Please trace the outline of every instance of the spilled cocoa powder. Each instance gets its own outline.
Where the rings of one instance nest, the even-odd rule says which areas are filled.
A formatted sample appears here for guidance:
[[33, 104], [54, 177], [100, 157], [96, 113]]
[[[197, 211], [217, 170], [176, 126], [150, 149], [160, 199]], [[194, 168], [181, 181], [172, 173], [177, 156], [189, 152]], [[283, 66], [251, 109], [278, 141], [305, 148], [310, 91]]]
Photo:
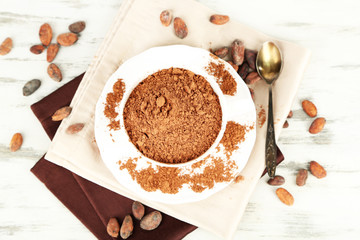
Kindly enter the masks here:
[[[245, 140], [245, 136], [246, 132], [250, 129], [253, 129], [253, 126], [248, 127], [240, 125], [240, 124], [233, 121], [229, 121], [226, 126], [226, 129], [224, 133], [223, 137], [220, 142], [224, 147], [225, 154], [227, 157], [229, 159], [234, 151], [238, 149], [239, 149], [239, 144]], [[219, 150], [219, 145], [217, 148], [218, 152]]]
[[263, 105], [260, 105], [260, 109], [258, 113], [258, 123], [260, 127], [261, 128], [262, 128], [266, 120], [266, 114], [265, 109], [261, 106]]
[[[228, 95], [234, 96], [236, 92], [237, 88], [237, 84], [234, 78], [225, 67], [225, 64], [223, 63], [211, 61], [208, 66], [205, 67], [205, 70], [211, 75], [215, 77], [216, 81], [219, 85], [221, 90], [222, 90], [223, 94]], [[210, 56], [216, 60], [219, 58], [213, 54], [210, 53]]]
[[118, 112], [115, 111], [123, 97], [125, 90], [125, 83], [121, 80], [123, 79], [118, 79], [116, 83], [113, 86], [113, 92], [108, 93], [107, 96], [104, 111], [104, 115], [108, 118], [110, 122], [107, 126], [112, 130], [119, 130], [120, 128], [120, 121], [115, 119], [118, 115]]
[[245, 179], [242, 175], [238, 175], [236, 178], [235, 176], [234, 183], [238, 183], [244, 180]]
[[[173, 194], [178, 193], [184, 184], [188, 184], [194, 192], [201, 192], [206, 189], [210, 189], [214, 187], [215, 183], [232, 181], [234, 178], [233, 173], [237, 168], [235, 160], [230, 158], [232, 154], [238, 147], [241, 142], [245, 140], [245, 135], [254, 126], [243, 126], [234, 122], [228, 122], [225, 132], [226, 134], [220, 142], [218, 147], [223, 146], [226, 153], [226, 158], [215, 157], [209, 155], [204, 159], [191, 165], [191, 167], [193, 174], [182, 174], [180, 168], [176, 167], [162, 167], [158, 166], [154, 168], [150, 166], [146, 168], [136, 170], [138, 158], [131, 158], [124, 162], [118, 161], [121, 170], [127, 170], [134, 181], [136, 181], [145, 191], [152, 192], [158, 190], [164, 193]], [[244, 178], [236, 178], [236, 181], [240, 181]], [[196, 170], [200, 170], [200, 173], [196, 173]]]
[[[149, 158], [164, 163], [183, 163], [195, 159], [207, 151], [215, 141], [221, 129], [222, 115], [222, 111], [218, 97], [210, 85], [203, 76], [195, 74], [189, 70], [178, 68], [170, 68], [161, 70], [149, 76], [140, 83], [131, 93], [125, 105], [123, 115], [125, 128], [127, 131], [131, 141], [139, 151]], [[159, 174], [168, 175], [170, 169], [164, 172], [161, 168]], [[151, 184], [150, 180], [147, 184]]]

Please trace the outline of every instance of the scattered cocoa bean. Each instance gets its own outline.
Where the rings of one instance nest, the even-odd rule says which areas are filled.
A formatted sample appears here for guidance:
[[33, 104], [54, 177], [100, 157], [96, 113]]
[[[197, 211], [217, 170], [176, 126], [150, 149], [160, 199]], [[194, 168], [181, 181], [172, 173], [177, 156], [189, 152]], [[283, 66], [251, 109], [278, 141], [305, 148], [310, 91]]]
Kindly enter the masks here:
[[30, 48], [30, 52], [32, 52], [32, 53], [37, 55], [42, 53], [45, 49], [45, 47], [41, 44], [37, 44], [39, 45], [34, 45]]
[[160, 20], [162, 24], [162, 25], [166, 26], [166, 27], [170, 25], [172, 20], [172, 15], [170, 11], [169, 10], [165, 10], [161, 12], [160, 16]]
[[290, 112], [288, 114], [287, 118], [292, 118], [293, 116], [293, 111], [291, 109]]
[[224, 15], [215, 14], [210, 17], [210, 22], [217, 25], [222, 25], [226, 23], [230, 20], [229, 16], [225, 15]]
[[256, 71], [249, 73], [245, 79], [245, 83], [248, 84], [253, 84], [259, 81], [260, 79], [261, 81], [261, 78]]
[[50, 44], [47, 50], [47, 60], [48, 62], [52, 62], [55, 58], [59, 50], [59, 45], [55, 43], [56, 44]]
[[127, 239], [133, 232], [134, 227], [133, 225], [133, 221], [130, 215], [126, 215], [124, 219], [120, 229], [120, 235], [122, 239]]
[[21, 146], [23, 142], [23, 138], [21, 134], [19, 133], [15, 133], [12, 138], [10, 144], [10, 150], [11, 152], [15, 152], [19, 149], [20, 149]]
[[83, 123], [75, 123], [77, 124], [73, 124], [68, 127], [66, 131], [69, 134], [75, 134], [79, 132], [83, 129], [84, 125]]
[[326, 119], [322, 117], [318, 118], [316, 118], [312, 123], [309, 128], [309, 132], [312, 134], [316, 134], [320, 132], [321, 132], [325, 125], [326, 121]]
[[145, 210], [144, 206], [139, 202], [138, 201], [134, 201], [132, 205], [132, 212], [134, 216], [137, 220], [141, 220], [143, 216], [144, 216]]
[[47, 71], [49, 76], [55, 81], [60, 82], [62, 79], [62, 74], [60, 70], [56, 64], [52, 63], [48, 66], [48, 67]]
[[306, 182], [308, 175], [308, 171], [305, 169], [300, 169], [298, 172], [296, 179], [296, 184], [299, 186], [303, 186], [307, 183]]
[[57, 110], [52, 116], [52, 121], [60, 121], [69, 116], [72, 110], [72, 108], [68, 106], [64, 106], [66, 107], [63, 107]]
[[157, 228], [160, 224], [162, 220], [162, 216], [160, 212], [156, 211], [154, 211], [148, 214], [144, 217], [142, 219], [140, 223], [140, 227], [145, 230], [153, 230]]
[[311, 117], [315, 117], [317, 114], [317, 109], [315, 105], [310, 101], [309, 100], [305, 100], [303, 101], [302, 102], [302, 107], [306, 114]]
[[250, 88], [249, 89], [250, 93], [253, 100], [254, 100], [254, 90]]
[[34, 79], [29, 81], [24, 85], [23, 90], [23, 96], [28, 96], [35, 92], [40, 86], [41, 85], [41, 81], [37, 79]]
[[8, 37], [8, 38], [5, 39], [0, 46], [0, 55], [7, 55], [11, 50], [13, 46], [13, 44], [12, 39]]
[[289, 124], [287, 120], [286, 119], [283, 125], [283, 128], [288, 128], [289, 126]]
[[243, 80], [245, 80], [247, 76], [249, 71], [249, 67], [248, 63], [243, 63], [240, 67], [238, 73]]
[[39, 32], [39, 37], [41, 42], [44, 46], [48, 46], [50, 43], [52, 39], [52, 30], [51, 26], [47, 23], [41, 25]]
[[285, 181], [284, 177], [280, 176], [281, 175], [277, 175], [275, 176], [273, 177], [275, 178], [270, 178], [267, 183], [272, 186], [279, 186], [284, 184], [285, 182]]
[[233, 62], [237, 65], [241, 65], [243, 62], [244, 61], [245, 47], [243, 42], [237, 39], [236, 40], [235, 39], [231, 45], [231, 54]]
[[188, 29], [185, 23], [181, 18], [177, 17], [174, 20], [174, 25], [175, 35], [178, 37], [182, 39], [186, 37], [188, 33]]
[[222, 58], [226, 57], [228, 55], [229, 49], [227, 47], [223, 47], [221, 48], [220, 48], [215, 51], [214, 52], [214, 53], [217, 57]]
[[315, 161], [311, 161], [310, 163], [310, 167], [309, 167], [311, 174], [320, 179], [325, 177], [327, 176], [327, 172], [326, 171], [320, 164]]
[[117, 220], [117, 219], [112, 217], [112, 218], [109, 219], [107, 226], [107, 233], [112, 237], [117, 238], [119, 234], [120, 228], [120, 226]]
[[57, 38], [57, 42], [62, 46], [70, 46], [74, 44], [78, 39], [78, 38], [77, 34], [70, 32], [71, 33], [66, 33], [60, 34]]
[[81, 32], [85, 29], [86, 25], [87, 24], [83, 21], [78, 21], [76, 22], [75, 22], [71, 24], [70, 24], [68, 28], [70, 32], [75, 33], [77, 34]]
[[251, 69], [256, 70], [256, 60], [257, 54], [258, 52], [254, 50], [246, 49], [245, 50], [245, 58]]
[[228, 60], [227, 62], [234, 68], [236, 72], [238, 71], [239, 67], [239, 66], [234, 64], [232, 61]]
[[289, 206], [293, 205], [294, 201], [294, 198], [293, 197], [286, 189], [282, 188], [278, 188], [276, 191], [276, 193], [281, 202], [282, 202], [287, 205]]

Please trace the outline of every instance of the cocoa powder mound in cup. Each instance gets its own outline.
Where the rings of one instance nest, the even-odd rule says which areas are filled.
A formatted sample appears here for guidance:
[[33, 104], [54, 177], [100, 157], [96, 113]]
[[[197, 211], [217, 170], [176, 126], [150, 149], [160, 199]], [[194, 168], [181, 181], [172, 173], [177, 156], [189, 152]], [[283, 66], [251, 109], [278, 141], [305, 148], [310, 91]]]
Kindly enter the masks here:
[[222, 113], [220, 103], [218, 97], [210, 85], [203, 76], [195, 74], [191, 71], [179, 68], [170, 68], [161, 70], [149, 76], [136, 86], [130, 95], [125, 105], [123, 113], [124, 124], [131, 141], [139, 151], [149, 158], [164, 163], [183, 163], [195, 159], [207, 151], [215, 141], [221, 129], [222, 117]]

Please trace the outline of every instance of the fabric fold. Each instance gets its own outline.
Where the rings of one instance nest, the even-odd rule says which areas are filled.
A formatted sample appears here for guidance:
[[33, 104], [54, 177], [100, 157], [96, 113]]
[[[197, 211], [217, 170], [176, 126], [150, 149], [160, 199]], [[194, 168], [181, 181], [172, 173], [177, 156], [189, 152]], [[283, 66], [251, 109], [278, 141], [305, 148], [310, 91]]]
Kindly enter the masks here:
[[[89, 181], [81, 177], [62, 167], [48, 161], [42, 157], [34, 166], [31, 171], [64, 205], [67, 208], [99, 239], [104, 240], [114, 239], [108, 235], [106, 229], [107, 222], [110, 217], [117, 217], [120, 222], [126, 215], [131, 213], [131, 207], [133, 200], [129, 199]], [[32, 105], [31, 108], [35, 115], [41, 123], [49, 138], [52, 139], [60, 123], [52, 121], [51, 117], [54, 112], [61, 107], [69, 105], [84, 75], [82, 74], [38, 102]], [[134, 233], [131, 239], [137, 239], [141, 240], [145, 239], [152, 240], [162, 239], [175, 240], [179, 240], [195, 229], [196, 227], [176, 219], [163, 213], [163, 221], [159, 228], [150, 232], [139, 229], [139, 222], [134, 220], [135, 226]], [[147, 213], [154, 209], [146, 207]]]

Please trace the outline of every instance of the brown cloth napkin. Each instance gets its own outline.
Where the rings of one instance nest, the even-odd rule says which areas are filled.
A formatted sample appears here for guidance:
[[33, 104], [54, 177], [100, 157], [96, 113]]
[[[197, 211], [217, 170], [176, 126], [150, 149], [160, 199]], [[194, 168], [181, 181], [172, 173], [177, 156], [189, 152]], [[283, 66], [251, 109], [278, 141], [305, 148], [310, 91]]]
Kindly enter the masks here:
[[[107, 233], [106, 228], [107, 222], [110, 217], [116, 217], [120, 222], [127, 214], [131, 214], [131, 207], [133, 200], [129, 199], [89, 181], [79, 176], [64, 168], [45, 160], [43, 156], [34, 166], [31, 171], [89, 230], [99, 239], [112, 239]], [[51, 120], [52, 114], [61, 107], [69, 105], [84, 75], [82, 74], [38, 102], [32, 105], [31, 109], [39, 120], [50, 139], [53, 138], [60, 123]], [[181, 239], [191, 232], [196, 229], [196, 227], [164, 214], [161, 225], [156, 229], [152, 231], [145, 231], [140, 229], [138, 221], [134, 219], [134, 232], [130, 239], [136, 240], [139, 239], [156, 240], [160, 239], [173, 240]], [[278, 148], [277, 163], [283, 162], [284, 157]], [[146, 213], [151, 212], [153, 209], [146, 207]]]

